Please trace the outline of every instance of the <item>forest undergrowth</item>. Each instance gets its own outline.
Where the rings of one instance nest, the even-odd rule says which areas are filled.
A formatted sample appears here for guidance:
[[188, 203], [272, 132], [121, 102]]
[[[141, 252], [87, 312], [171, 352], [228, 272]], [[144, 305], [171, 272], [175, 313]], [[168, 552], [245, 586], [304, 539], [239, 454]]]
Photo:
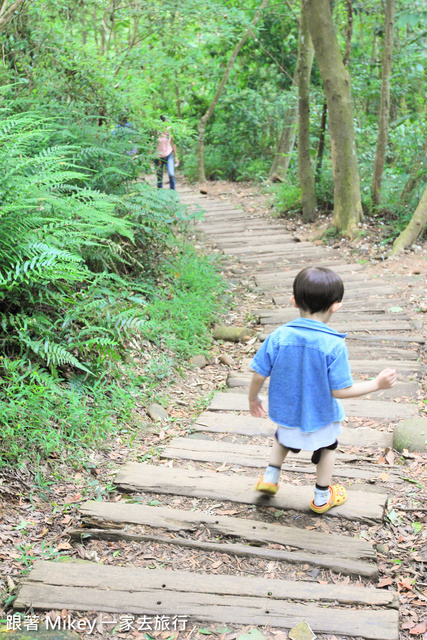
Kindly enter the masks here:
[[0, 370], [0, 468], [12, 468], [28, 475], [29, 484], [43, 483], [39, 467], [46, 459], [84, 462], [90, 450], [100, 445], [108, 435], [132, 428], [134, 411], [154, 400], [162, 401], [161, 385], [179, 375], [180, 362], [205, 349], [209, 344], [208, 327], [221, 310], [221, 297], [227, 286], [220, 276], [215, 258], [198, 254], [186, 238], [192, 218], [170, 190], [157, 191], [136, 176], [147, 168], [147, 162], [129, 154], [129, 136], [133, 144], [141, 143], [141, 135], [101, 130], [82, 112], [78, 118], [67, 109], [53, 118], [48, 109], [21, 110], [18, 103], [4, 110], [0, 132], [1, 156], [0, 203], [2, 224], [0, 234], [1, 351]]

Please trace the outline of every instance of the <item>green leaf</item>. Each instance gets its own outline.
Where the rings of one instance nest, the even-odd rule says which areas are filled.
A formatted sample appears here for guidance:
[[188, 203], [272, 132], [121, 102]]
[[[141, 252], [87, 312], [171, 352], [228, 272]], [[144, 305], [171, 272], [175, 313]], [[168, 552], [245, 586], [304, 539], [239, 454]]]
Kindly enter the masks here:
[[399, 313], [403, 311], [403, 308], [398, 306], [394, 306], [389, 308], [389, 311], [393, 313]]
[[402, 521], [402, 519], [394, 509], [392, 509], [387, 515], [387, 517], [394, 526], [398, 526]]
[[412, 523], [411, 524], [412, 528], [413, 528], [415, 533], [419, 533], [422, 529], [422, 524], [419, 522], [414, 522]]

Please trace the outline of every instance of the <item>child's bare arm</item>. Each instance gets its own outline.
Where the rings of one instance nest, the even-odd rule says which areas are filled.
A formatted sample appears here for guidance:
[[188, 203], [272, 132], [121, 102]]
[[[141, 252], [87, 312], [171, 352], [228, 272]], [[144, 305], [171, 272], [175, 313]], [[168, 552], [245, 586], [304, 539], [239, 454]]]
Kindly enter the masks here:
[[254, 372], [251, 383], [249, 391], [249, 400], [250, 412], [252, 416], [257, 417], [263, 417], [267, 413], [262, 405], [262, 401], [259, 397], [259, 393], [267, 377], [262, 376], [256, 372]]
[[356, 383], [349, 387], [343, 389], [331, 391], [333, 397], [340, 399], [352, 398], [360, 396], [383, 389], [392, 388], [396, 383], [397, 377], [395, 369], [385, 369], [373, 380], [364, 382]]

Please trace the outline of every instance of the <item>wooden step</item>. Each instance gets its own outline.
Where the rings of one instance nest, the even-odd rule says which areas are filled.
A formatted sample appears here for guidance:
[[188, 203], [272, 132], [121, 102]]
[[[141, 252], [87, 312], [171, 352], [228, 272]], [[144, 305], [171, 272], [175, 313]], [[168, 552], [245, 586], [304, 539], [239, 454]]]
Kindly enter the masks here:
[[227, 240], [216, 240], [217, 245], [222, 247], [225, 251], [229, 252], [230, 249], [243, 247], [248, 250], [260, 246], [265, 246], [268, 242], [270, 246], [287, 244], [285, 245], [293, 244], [291, 245], [296, 246], [291, 236], [277, 233], [272, 237], [264, 235], [260, 230], [256, 233], [252, 233], [252, 237], [243, 236], [242, 234], [231, 234], [227, 236]]
[[[198, 432], [225, 433], [244, 435], [251, 437], [256, 436], [273, 437], [277, 426], [267, 418], [258, 418], [248, 415], [239, 415], [231, 413], [222, 414], [215, 411], [205, 411], [196, 419], [191, 428]], [[339, 438], [340, 445], [345, 446], [349, 446], [370, 447], [384, 449], [388, 447], [392, 448], [392, 433], [387, 432], [365, 427], [351, 428], [344, 426]]]
[[[405, 320], [409, 321], [411, 317], [404, 313], [386, 313], [385, 311], [372, 313], [364, 313], [358, 310], [351, 311], [344, 307], [332, 316], [330, 320], [327, 324], [332, 327], [336, 324], [347, 322], [360, 322], [367, 321], [370, 323], [387, 321], [392, 322]], [[285, 324], [295, 320], [300, 319], [300, 314], [298, 309], [288, 304], [285, 308], [280, 308], [274, 307], [259, 309], [252, 312], [259, 322], [266, 324]]]
[[[402, 331], [412, 331], [413, 327], [408, 320], [374, 318], [371, 316], [362, 320], [337, 318], [329, 324], [332, 328], [341, 333], [359, 332]], [[261, 325], [265, 325], [265, 332], [271, 333], [274, 329], [283, 324], [277, 317], [272, 316], [267, 318], [261, 318]]]
[[[350, 366], [352, 373], [369, 374], [378, 373], [385, 368], [396, 368], [398, 375], [415, 376], [424, 370], [424, 363], [414, 360], [404, 361], [406, 360], [382, 359], [364, 359], [360, 358], [355, 360], [350, 359]], [[242, 368], [244, 367], [249, 370], [251, 360], [245, 359], [242, 363]]]
[[[345, 291], [344, 304], [348, 300], [354, 298], [362, 298], [366, 300], [373, 296], [379, 296], [382, 298], [392, 295], [401, 294], [401, 290], [393, 284], [372, 283], [372, 285], [368, 289], [355, 287]], [[254, 278], [258, 285], [264, 292], [274, 292], [275, 300], [280, 296], [285, 302], [288, 301], [292, 293], [292, 287], [284, 288], [279, 277], [270, 281], [259, 282], [257, 277]], [[301, 263], [299, 266], [303, 268], [306, 264]]]
[[[254, 490], [254, 478], [195, 470], [190, 470], [136, 463], [126, 463], [118, 473], [115, 483], [118, 487], [126, 492], [146, 492], [158, 494], [183, 495], [191, 497], [224, 500], [246, 504], [254, 504], [258, 506], [273, 506], [279, 509], [292, 510], [312, 514], [309, 508], [313, 491], [311, 486], [282, 485], [278, 494], [270, 499], [258, 494]], [[371, 492], [351, 491], [345, 504], [327, 511], [329, 516], [369, 522], [382, 521], [387, 495]]]
[[[384, 419], [399, 419], [410, 418], [418, 415], [418, 409], [416, 405], [389, 402], [378, 400], [370, 400], [348, 399], [342, 401], [346, 415], [353, 417], [362, 417]], [[219, 392], [214, 395], [209, 407], [211, 411], [215, 410], [220, 411], [248, 411], [248, 399], [244, 394]], [[265, 400], [265, 408], [268, 408], [268, 401]]]
[[[36, 560], [30, 573], [25, 579], [14, 605], [18, 610], [32, 607], [36, 609], [64, 609], [82, 611], [100, 611], [147, 616], [167, 615], [186, 616], [199, 621], [272, 626], [288, 630], [305, 619], [314, 632], [365, 638], [371, 640], [398, 640], [398, 616], [393, 595], [388, 591], [345, 585], [321, 585], [311, 582], [301, 582], [184, 572], [74, 563], [63, 564]], [[290, 597], [299, 601], [293, 603]]]
[[[202, 528], [207, 528], [211, 535], [232, 538], [233, 542], [212, 543], [200, 540], [198, 536], [190, 540], [192, 546], [230, 555], [251, 556], [297, 564], [306, 563], [349, 575], [361, 575], [372, 578], [377, 576], [376, 553], [372, 545], [363, 539], [293, 527], [287, 527], [280, 524], [269, 524], [258, 520], [209, 514], [201, 512], [150, 506], [133, 503], [90, 501], [83, 504], [80, 511], [85, 525], [102, 527], [104, 531], [115, 524], [123, 528], [115, 530], [114, 539], [126, 539], [122, 534], [138, 535], [139, 528], [129, 533], [129, 528], [122, 530], [127, 524], [143, 526], [143, 535], [147, 533], [148, 526], [156, 539], [160, 542], [158, 529], [174, 532], [174, 536], [181, 531], [198, 532]], [[187, 546], [188, 538], [174, 538], [161, 539], [166, 544], [175, 544]], [[241, 545], [234, 542], [236, 538], [254, 543], [259, 546]], [[274, 549], [263, 546], [268, 544], [281, 545], [287, 549]], [[85, 529], [80, 529], [78, 536], [84, 539]], [[94, 529], [92, 534], [102, 538], [101, 533], [95, 534]]]
[[[271, 447], [211, 440], [181, 437], [172, 439], [160, 454], [160, 458], [188, 460], [228, 465], [233, 468], [237, 466], [251, 467], [264, 470], [267, 465], [271, 452]], [[360, 467], [356, 463], [367, 461], [366, 457], [350, 453], [344, 453], [338, 452], [334, 469], [334, 478], [347, 478], [365, 481], [373, 484], [380, 479], [380, 474], [384, 471], [383, 467], [373, 464]], [[282, 468], [284, 472], [311, 474], [316, 474], [316, 468], [311, 462], [311, 452], [301, 451], [300, 454], [288, 454]], [[393, 482], [400, 482], [399, 477], [391, 467], [387, 466], [388, 479]], [[356, 484], [352, 486], [355, 490], [359, 488]], [[373, 461], [368, 458], [369, 463]]]
[[[415, 382], [399, 380], [393, 388], [385, 389], [360, 397], [364, 400], [368, 399], [375, 400], [387, 400], [397, 402], [404, 400], [411, 399], [415, 400], [419, 385]], [[236, 373], [232, 372], [227, 375], [227, 386], [226, 393], [243, 393], [248, 394], [252, 373], [248, 372]], [[268, 377], [262, 388], [262, 393], [267, 394], [269, 383]], [[353, 378], [356, 383], [362, 381], [353, 371]], [[378, 369], [374, 370], [369, 373], [378, 373]], [[368, 373], [366, 369], [362, 373]]]
[[[398, 307], [403, 307], [405, 302], [395, 298], [389, 299], [382, 295], [382, 288], [378, 288], [378, 295], [370, 295], [366, 291], [366, 296], [361, 300], [353, 297], [347, 300], [347, 296], [344, 298], [342, 310], [345, 313], [351, 311], [358, 314], [386, 314], [393, 313], [389, 308]], [[276, 310], [282, 307], [287, 307], [290, 303], [291, 289], [286, 296], [273, 293], [270, 298], [275, 306], [271, 308]], [[373, 291], [371, 289], [369, 293]]]
[[[317, 262], [325, 257], [320, 251], [310, 248], [299, 253], [297, 251], [290, 253], [285, 250], [281, 251], [272, 251], [264, 254], [248, 255], [239, 255], [237, 259], [244, 264], [253, 265], [269, 265], [272, 263], [276, 263], [280, 273], [280, 268], [284, 265], [303, 264], [303, 266], [307, 266]], [[339, 261], [341, 257], [337, 256], [331, 256], [329, 260], [332, 269], [334, 260]]]
[[[293, 265], [290, 267], [283, 269], [278, 273], [277, 269], [272, 269], [271, 266], [264, 267], [263, 269], [255, 268], [254, 272], [257, 277], [266, 277], [271, 281], [278, 278], [280, 279], [285, 278], [291, 279], [290, 280], [291, 287], [295, 277], [302, 268], [297, 265]], [[344, 278], [346, 273], [349, 278], [354, 274], [359, 274], [359, 277], [363, 277], [363, 272], [365, 268], [363, 265], [340, 261], [342, 262], [334, 263], [333, 269]], [[315, 264], [316, 266], [328, 268], [329, 264], [328, 259], [330, 254], [326, 254], [323, 261]]]

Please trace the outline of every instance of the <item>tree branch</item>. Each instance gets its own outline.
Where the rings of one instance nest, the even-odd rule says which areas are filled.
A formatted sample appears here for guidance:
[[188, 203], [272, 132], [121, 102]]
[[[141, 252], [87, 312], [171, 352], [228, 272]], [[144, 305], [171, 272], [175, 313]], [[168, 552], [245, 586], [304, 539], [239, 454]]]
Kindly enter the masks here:
[[5, 7], [7, 0], [5, 1], [2, 6], [0, 13], [0, 30], [13, 19], [13, 15], [26, 0], [17, 0], [5, 11]]

